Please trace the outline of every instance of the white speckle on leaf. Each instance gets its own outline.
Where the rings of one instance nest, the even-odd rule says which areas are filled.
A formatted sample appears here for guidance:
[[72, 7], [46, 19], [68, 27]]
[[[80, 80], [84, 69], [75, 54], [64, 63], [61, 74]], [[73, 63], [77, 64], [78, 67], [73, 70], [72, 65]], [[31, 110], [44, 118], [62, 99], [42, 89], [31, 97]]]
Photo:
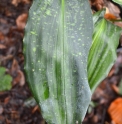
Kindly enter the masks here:
[[33, 52], [37, 51], [36, 50], [35, 46], [33, 49]]

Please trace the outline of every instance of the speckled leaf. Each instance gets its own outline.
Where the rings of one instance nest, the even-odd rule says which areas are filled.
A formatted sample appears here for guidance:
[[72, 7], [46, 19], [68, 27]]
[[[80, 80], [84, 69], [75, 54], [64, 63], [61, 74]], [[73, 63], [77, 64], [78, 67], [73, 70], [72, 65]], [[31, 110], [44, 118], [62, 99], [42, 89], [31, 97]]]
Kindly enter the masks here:
[[122, 0], [112, 0], [115, 2], [122, 5]]
[[35, 0], [30, 10], [27, 24], [25, 29], [24, 46], [25, 60], [26, 58], [25, 68], [28, 79], [29, 84], [35, 99], [41, 108], [41, 111], [44, 118], [49, 124], [73, 124], [78, 123], [80, 124], [84, 117], [91, 98], [91, 93], [88, 82], [87, 75], [87, 60], [89, 51], [92, 41], [92, 27], [93, 23], [92, 20], [92, 16], [88, 0]]
[[94, 26], [93, 41], [92, 46], [89, 53], [88, 62], [88, 74], [89, 84], [92, 91], [92, 93], [99, 84], [108, 74], [116, 59], [116, 50], [119, 43], [120, 34], [122, 31], [122, 29], [116, 26], [112, 23], [104, 19], [104, 14], [105, 10], [102, 10], [98, 12], [93, 16]]

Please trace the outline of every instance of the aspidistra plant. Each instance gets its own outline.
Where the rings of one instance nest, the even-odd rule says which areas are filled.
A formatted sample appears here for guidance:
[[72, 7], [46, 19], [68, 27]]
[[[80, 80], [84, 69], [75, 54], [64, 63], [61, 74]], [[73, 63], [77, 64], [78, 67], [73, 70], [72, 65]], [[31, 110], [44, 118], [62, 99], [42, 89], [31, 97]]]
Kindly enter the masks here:
[[[95, 80], [95, 87], [97, 86], [99, 81], [104, 78], [99, 77], [96, 79], [97, 74], [92, 72], [95, 71], [94, 64], [97, 65], [99, 57], [97, 56], [96, 60], [92, 60], [92, 55], [94, 58], [95, 52], [99, 52], [95, 48], [103, 50], [106, 45], [102, 47], [100, 47], [101, 42], [105, 42], [102, 40], [100, 40], [100, 44], [96, 43], [100, 36], [104, 34], [103, 29], [96, 35], [97, 31], [101, 24], [105, 27], [102, 20], [94, 24], [96, 30], [94, 32], [93, 39], [92, 43], [93, 25], [93, 21], [90, 6], [88, 0], [37, 0], [32, 2], [34, 3], [30, 9], [28, 20], [25, 30], [24, 45], [25, 62], [25, 66], [26, 74], [28, 79], [29, 85], [34, 97], [39, 105], [41, 109], [42, 114], [45, 120], [50, 124], [80, 124], [83, 120], [87, 110], [91, 97], [91, 89], [93, 89], [94, 82]], [[102, 14], [97, 14], [94, 19], [97, 21], [101, 19], [98, 16]], [[119, 28], [116, 28], [117, 36], [119, 36], [120, 32]], [[87, 64], [89, 68], [93, 65], [92, 69], [87, 71]], [[104, 53], [108, 54], [105, 52], [100, 55], [104, 56]], [[89, 55], [89, 49], [92, 52]], [[100, 70], [98, 65], [98, 67], [98, 73]], [[110, 37], [113, 33], [111, 31]], [[111, 46], [110, 49], [114, 49]], [[110, 61], [107, 61], [109, 65]], [[113, 26], [111, 30], [115, 27]], [[92, 81], [92, 76], [94, 77]], [[114, 50], [115, 52], [116, 46]], [[105, 48], [108, 49], [108, 47]]]
[[108, 74], [113, 65], [116, 60], [117, 56], [116, 55], [116, 50], [119, 43], [120, 34], [122, 33], [122, 28], [119, 27], [114, 25], [113, 23], [104, 19], [105, 9], [102, 10], [98, 12], [93, 15], [94, 29], [92, 41], [92, 45], [90, 49], [88, 60], [88, 65], [87, 67], [88, 71], [88, 75], [89, 85], [92, 92], [93, 93], [96, 88], [99, 84]]

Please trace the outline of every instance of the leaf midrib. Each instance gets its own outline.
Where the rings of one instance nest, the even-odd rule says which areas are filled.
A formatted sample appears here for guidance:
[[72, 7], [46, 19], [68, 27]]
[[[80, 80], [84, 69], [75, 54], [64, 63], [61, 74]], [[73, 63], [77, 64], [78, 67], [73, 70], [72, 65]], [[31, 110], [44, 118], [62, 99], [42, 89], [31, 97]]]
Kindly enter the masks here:
[[[64, 46], [65, 48], [64, 44], [65, 40], [64, 33], [65, 19], [64, 15], [65, 9], [65, 0], [62, 0], [61, 8], [62, 22], [61, 21], [62, 25], [62, 30], [61, 28], [62, 32], [62, 41], [63, 39], [62, 43], [64, 43], [62, 45], [63, 49], [62, 47], [63, 60], [62, 59], [63, 68], [62, 68], [64, 73], [63, 74], [62, 78], [63, 77], [64, 77], [63, 80], [64, 84], [63, 82], [63, 87], [64, 87], [63, 89], [64, 91], [63, 90], [65, 98], [64, 100], [65, 104], [64, 102], [66, 108], [66, 98], [65, 93], [66, 95], [65, 91], [65, 68], [64, 70], [65, 65], [64, 67], [65, 61], [65, 53], [64, 55], [65, 51], [65, 50]], [[67, 123], [67, 111], [65, 114], [65, 123]]]

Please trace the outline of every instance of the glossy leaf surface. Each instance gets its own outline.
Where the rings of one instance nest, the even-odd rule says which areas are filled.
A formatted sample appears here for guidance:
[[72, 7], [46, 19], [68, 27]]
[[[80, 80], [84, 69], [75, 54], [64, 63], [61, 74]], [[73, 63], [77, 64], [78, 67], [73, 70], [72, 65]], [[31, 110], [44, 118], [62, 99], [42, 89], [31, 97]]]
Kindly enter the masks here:
[[120, 33], [121, 35], [122, 30], [121, 28], [116, 26], [112, 23], [104, 19], [104, 14], [105, 10], [97, 12], [93, 17], [94, 25], [93, 41], [92, 46], [89, 53], [88, 62], [88, 74], [89, 84], [92, 91], [92, 93], [95, 89], [100, 83], [108, 74], [114, 63], [116, 59], [116, 50], [119, 43]]
[[91, 93], [88, 82], [87, 75], [87, 60], [89, 51], [92, 41], [92, 16], [88, 0], [35, 0], [29, 12], [29, 16], [25, 31], [24, 44], [24, 50], [26, 62], [25, 64], [25, 68], [28, 79], [29, 84], [35, 99], [41, 107], [41, 111], [44, 118], [49, 124], [74, 124], [78, 122], [80, 124], [84, 117], [91, 98]]

